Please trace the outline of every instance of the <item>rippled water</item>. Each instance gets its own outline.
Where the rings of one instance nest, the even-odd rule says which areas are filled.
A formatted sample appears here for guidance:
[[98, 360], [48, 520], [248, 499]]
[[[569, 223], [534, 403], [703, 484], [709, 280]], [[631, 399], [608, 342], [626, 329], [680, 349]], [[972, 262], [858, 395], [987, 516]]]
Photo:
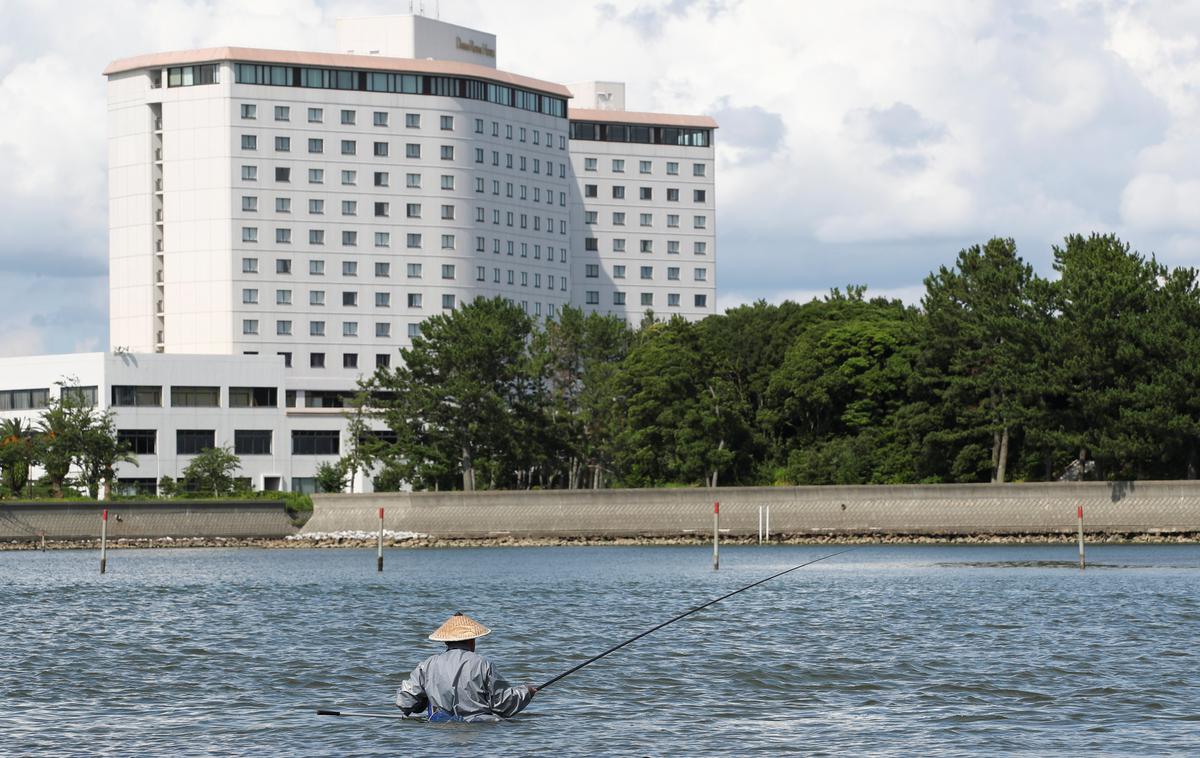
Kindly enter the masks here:
[[1094, 546], [1087, 553], [1094, 565], [1080, 573], [1071, 546], [936, 547], [864, 547], [743, 593], [646, 638], [547, 689], [516, 719], [497, 725], [441, 725], [315, 716], [316, 707], [384, 709], [411, 666], [438, 648], [424, 637], [453, 610], [468, 612], [496, 630], [479, 646], [510, 680], [540, 682], [616, 642], [707, 599], [832, 550], [813, 547], [727, 547], [715, 574], [706, 548], [539, 548], [388, 551], [385, 574], [375, 574], [373, 552], [356, 550], [134, 550], [109, 552], [109, 573], [101, 578], [95, 551], [0, 553], [0, 753], [15, 755], [450, 755], [893, 754], [1200, 754], [1200, 593], [1200, 546]]

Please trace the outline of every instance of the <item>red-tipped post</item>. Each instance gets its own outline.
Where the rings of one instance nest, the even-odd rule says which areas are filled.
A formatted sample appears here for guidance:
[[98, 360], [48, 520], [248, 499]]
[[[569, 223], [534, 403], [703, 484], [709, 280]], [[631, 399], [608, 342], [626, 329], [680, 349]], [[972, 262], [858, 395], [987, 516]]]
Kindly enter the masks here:
[[384, 507], [378, 508], [379, 524], [378, 542], [377, 553], [377, 572], [383, 572], [383, 549], [384, 527]]
[[1083, 508], [1080, 504], [1077, 509], [1078, 529], [1079, 566], [1081, 570], [1085, 570], [1085, 554], [1084, 541], [1083, 518]]
[[719, 570], [719, 501], [715, 501], [713, 512], [714, 519], [713, 540], [713, 571]]
[[108, 510], [104, 509], [102, 512], [101, 539], [100, 568], [100, 574], [106, 574], [106, 549]]

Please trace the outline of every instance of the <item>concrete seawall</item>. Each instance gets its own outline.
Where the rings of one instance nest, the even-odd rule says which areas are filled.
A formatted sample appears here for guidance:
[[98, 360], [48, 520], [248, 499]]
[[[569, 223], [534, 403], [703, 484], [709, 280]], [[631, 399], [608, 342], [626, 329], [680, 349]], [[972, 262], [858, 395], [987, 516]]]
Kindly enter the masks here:
[[88, 502], [70, 502], [0, 505], [0, 540], [36, 539], [43, 532], [48, 539], [99, 539], [101, 514], [106, 507], [109, 511], [108, 536], [110, 540], [145, 538], [218, 537], [282, 537], [296, 532], [280, 502], [198, 501], [194, 503], [167, 503], [150, 501], [103, 504]]
[[411, 531], [438, 537], [624, 537], [711, 534], [713, 500], [721, 501], [721, 530], [735, 536], [757, 535], [759, 506], [770, 506], [771, 533], [795, 535], [886, 535], [1049, 534], [1074, 532], [1077, 506], [1085, 507], [1085, 530], [1091, 533], [1163, 533], [1200, 532], [1200, 481], [1131, 482], [795, 487], [490, 492], [394, 493], [313, 496], [314, 514], [301, 532], [372, 531], [379, 527], [377, 508], [385, 507], [385, 527], [390, 530]]

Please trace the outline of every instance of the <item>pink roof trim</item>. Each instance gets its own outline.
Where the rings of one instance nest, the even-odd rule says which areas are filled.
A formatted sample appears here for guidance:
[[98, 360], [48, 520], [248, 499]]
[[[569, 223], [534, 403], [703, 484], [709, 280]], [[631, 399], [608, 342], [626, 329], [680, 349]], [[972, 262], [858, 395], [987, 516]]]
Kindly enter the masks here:
[[572, 96], [568, 88], [562, 85], [473, 64], [449, 61], [397, 58], [375, 56], [233, 47], [209, 48], [148, 54], [113, 61], [102, 71], [105, 76], [142, 69], [196, 63], [223, 61], [243, 61], [253, 63], [360, 69], [382, 71], [472, 77], [532, 90], [565, 98]]
[[717, 122], [710, 117], [701, 115], [687, 115], [605, 110], [584, 109], [571, 107], [568, 111], [569, 119], [575, 121], [590, 121], [646, 125], [710, 128], [718, 128]]

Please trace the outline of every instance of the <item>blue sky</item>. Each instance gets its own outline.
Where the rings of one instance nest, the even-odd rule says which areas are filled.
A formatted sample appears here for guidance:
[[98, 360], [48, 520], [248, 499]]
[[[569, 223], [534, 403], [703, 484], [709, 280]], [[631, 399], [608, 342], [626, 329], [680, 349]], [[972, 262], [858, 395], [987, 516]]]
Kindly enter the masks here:
[[[1200, 2], [855, 2], [672, 0], [607, 2], [424, 0], [427, 14], [497, 33], [500, 68], [563, 83], [593, 79], [626, 81], [629, 109], [710, 114], [718, 119], [718, 304], [725, 307], [759, 299], [805, 299], [851, 282], [917, 303], [923, 278], [964, 246], [997, 235], [1014, 237], [1027, 260], [1048, 276], [1052, 244], [1068, 232], [1117, 232], [1139, 250], [1176, 266], [1200, 263]], [[5, 20], [0, 35], [0, 270], [7, 307], [0, 309], [0, 356], [107, 348], [107, 264], [105, 86], [99, 71], [112, 59], [151, 51], [227, 44], [313, 50], [333, 49], [335, 17], [408, 11], [409, 2], [284, 0], [0, 1]]]

